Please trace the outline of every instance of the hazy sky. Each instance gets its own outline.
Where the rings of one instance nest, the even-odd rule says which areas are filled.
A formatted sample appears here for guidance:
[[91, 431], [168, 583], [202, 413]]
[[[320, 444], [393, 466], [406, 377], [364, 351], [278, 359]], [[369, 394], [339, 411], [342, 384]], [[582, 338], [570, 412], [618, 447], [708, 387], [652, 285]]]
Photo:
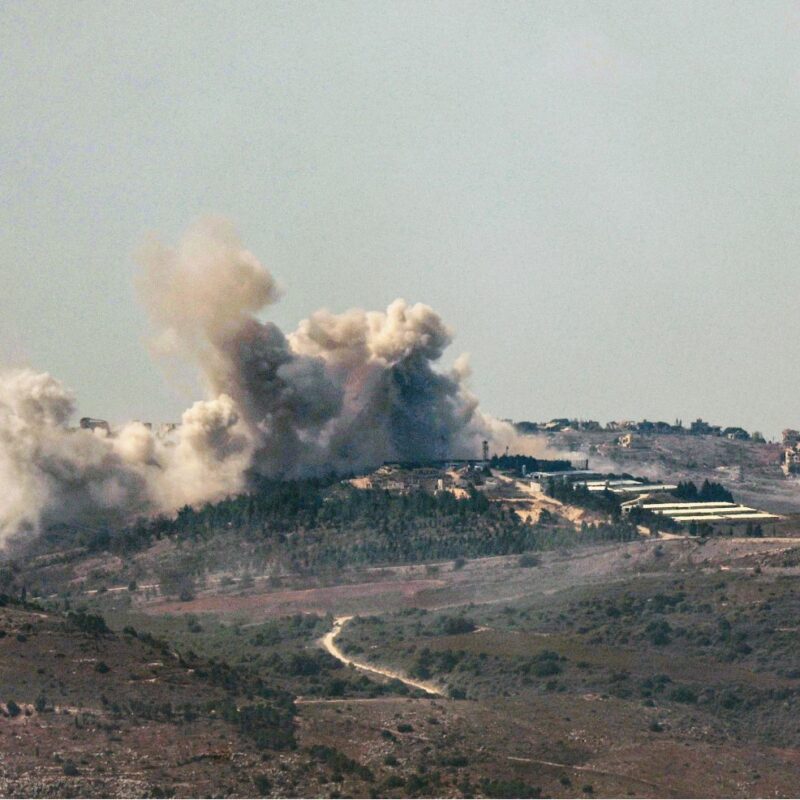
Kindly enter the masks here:
[[118, 419], [174, 419], [191, 398], [168, 382], [146, 351], [147, 322], [133, 292], [134, 251], [150, 231], [173, 241], [192, 220], [211, 211], [234, 219], [248, 247], [273, 271], [287, 292], [270, 316], [288, 329], [316, 308], [383, 308], [396, 296], [433, 305], [457, 332], [449, 361], [464, 350], [472, 354], [474, 390], [489, 413], [521, 419], [577, 416], [601, 419], [698, 417], [777, 434], [785, 425], [800, 427], [800, 372], [797, 368], [800, 223], [800, 5], [782, 2], [335, 3], [3, 2], [0, 16], [0, 359], [52, 372], [77, 392], [82, 413]]

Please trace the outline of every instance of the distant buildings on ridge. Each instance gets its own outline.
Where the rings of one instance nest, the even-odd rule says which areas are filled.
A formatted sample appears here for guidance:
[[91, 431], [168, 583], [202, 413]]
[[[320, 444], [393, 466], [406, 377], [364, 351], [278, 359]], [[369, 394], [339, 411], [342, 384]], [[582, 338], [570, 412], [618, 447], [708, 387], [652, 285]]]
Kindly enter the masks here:
[[[603, 425], [595, 420], [584, 420], [564, 418], [556, 418], [542, 423], [523, 421], [513, 423], [520, 434], [530, 434], [576, 431], [585, 432], [616, 432], [648, 434], [705, 435], [721, 436], [733, 440], [765, 442], [763, 435], [758, 432], [750, 433], [739, 426], [725, 427], [710, 424], [699, 418], [690, 424], [688, 428], [683, 426], [682, 420], [676, 420], [673, 424], [662, 421], [650, 421], [645, 419], [640, 421], [626, 420], [611, 421]], [[632, 440], [628, 439], [627, 443], [620, 441], [623, 446], [630, 446]]]

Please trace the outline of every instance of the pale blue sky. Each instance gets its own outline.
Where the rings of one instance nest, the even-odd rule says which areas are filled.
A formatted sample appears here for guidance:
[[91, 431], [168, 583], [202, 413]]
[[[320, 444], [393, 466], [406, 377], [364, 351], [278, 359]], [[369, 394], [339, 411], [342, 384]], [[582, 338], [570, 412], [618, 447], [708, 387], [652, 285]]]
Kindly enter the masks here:
[[132, 290], [133, 252], [149, 231], [173, 240], [199, 214], [221, 212], [236, 221], [245, 242], [284, 284], [286, 296], [270, 315], [287, 328], [320, 306], [382, 308], [397, 296], [436, 307], [458, 335], [449, 360], [463, 350], [472, 353], [473, 388], [489, 413], [517, 418], [705, 418], [773, 433], [800, 424], [800, 377], [796, 368], [800, 185], [800, 5], [782, 2], [559, 3], [4, 2], [0, 13], [0, 357], [55, 373], [78, 393], [81, 413], [114, 418], [174, 419], [190, 398], [169, 385], [145, 349], [146, 321]]

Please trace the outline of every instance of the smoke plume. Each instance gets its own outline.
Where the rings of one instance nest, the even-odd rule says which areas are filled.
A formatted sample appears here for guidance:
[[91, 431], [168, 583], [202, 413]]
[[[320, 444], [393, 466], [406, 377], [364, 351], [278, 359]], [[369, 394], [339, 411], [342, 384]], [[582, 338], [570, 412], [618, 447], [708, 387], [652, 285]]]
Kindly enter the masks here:
[[68, 424], [75, 411], [74, 397], [54, 378], [25, 369], [0, 371], [0, 480], [5, 488], [0, 501], [0, 542], [16, 532], [34, 532], [51, 523], [117, 520], [219, 499], [246, 488], [249, 475], [288, 477], [357, 470], [389, 460], [419, 460], [478, 455], [482, 438], [500, 450], [515, 440], [514, 427], [483, 415], [464, 384], [470, 372], [463, 356], [449, 372], [436, 366], [452, 339], [452, 332], [429, 306], [396, 300], [384, 311], [315, 312], [288, 335], [257, 316], [281, 297], [274, 277], [240, 242], [230, 222], [215, 218], [194, 225], [175, 248], [153, 240], [140, 253], [139, 291], [153, 326], [153, 350], [161, 356], [191, 362], [200, 372], [207, 396], [186, 411], [177, 429], [165, 438], [141, 423], [129, 423], [117, 431], [73, 429]]

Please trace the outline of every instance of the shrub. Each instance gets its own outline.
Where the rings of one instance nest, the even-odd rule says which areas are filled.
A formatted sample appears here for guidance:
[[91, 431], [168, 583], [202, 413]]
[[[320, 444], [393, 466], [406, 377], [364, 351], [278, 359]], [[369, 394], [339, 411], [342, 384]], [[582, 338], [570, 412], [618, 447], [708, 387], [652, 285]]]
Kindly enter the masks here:
[[547, 677], [560, 674], [562, 670], [560, 665], [556, 661], [548, 660], [542, 660], [533, 665], [532, 670], [537, 677]]
[[721, 700], [722, 707], [729, 710], [737, 707], [742, 704], [742, 699], [733, 692], [729, 691], [724, 694]]
[[481, 786], [482, 793], [488, 797], [495, 798], [539, 798], [541, 795], [541, 787], [529, 785], [518, 779], [482, 779]]
[[259, 795], [267, 795], [271, 790], [272, 784], [269, 778], [263, 774], [259, 774], [254, 777], [254, 784]]
[[669, 696], [669, 699], [675, 702], [693, 704], [697, 702], [697, 695], [695, 691], [688, 687], [680, 686], [672, 690]]
[[419, 774], [413, 774], [405, 780], [405, 788], [409, 797], [417, 795], [427, 788], [428, 780], [425, 775]]
[[99, 635], [111, 633], [103, 617], [99, 615], [90, 614], [82, 611], [71, 612], [66, 616], [69, 623], [82, 632], [97, 636]]
[[333, 697], [341, 697], [344, 695], [347, 688], [347, 683], [343, 680], [337, 678], [331, 680], [326, 684], [324, 693], [328, 696]]
[[21, 713], [21, 709], [19, 705], [13, 700], [8, 700], [6, 705], [9, 716], [16, 717]]
[[671, 639], [670, 635], [672, 628], [666, 620], [654, 620], [648, 624], [646, 631], [652, 644], [659, 646], [663, 646], [670, 643]]
[[317, 653], [313, 654], [299, 652], [293, 654], [288, 665], [288, 670], [291, 675], [296, 676], [310, 676], [319, 674], [322, 667]]
[[324, 745], [314, 745], [308, 749], [313, 757], [329, 766], [334, 771], [333, 780], [342, 781], [342, 773], [348, 772], [356, 775], [367, 782], [374, 782], [374, 776], [371, 770], [335, 748]]
[[518, 566], [521, 568], [530, 568], [538, 566], [541, 562], [541, 560], [537, 555], [531, 554], [524, 554], [518, 558]]
[[445, 635], [455, 635], [469, 633], [473, 632], [477, 628], [473, 620], [463, 617], [444, 617], [441, 622], [442, 630]]
[[75, 764], [72, 760], [68, 760], [64, 762], [62, 769], [65, 776], [75, 776], [79, 775], [79, 770]]
[[442, 766], [457, 767], [466, 767], [469, 763], [469, 759], [463, 755], [458, 754], [452, 756], [443, 758], [441, 761]]
[[227, 703], [221, 706], [222, 717], [227, 721], [237, 725], [241, 733], [249, 738], [261, 749], [287, 749], [295, 746], [293, 717], [294, 711], [292, 703], [284, 699], [282, 704], [268, 705], [262, 703], [238, 707], [232, 703]]
[[103, 661], [99, 661], [94, 667], [95, 671], [101, 674], [105, 674], [110, 671], [110, 667]]

